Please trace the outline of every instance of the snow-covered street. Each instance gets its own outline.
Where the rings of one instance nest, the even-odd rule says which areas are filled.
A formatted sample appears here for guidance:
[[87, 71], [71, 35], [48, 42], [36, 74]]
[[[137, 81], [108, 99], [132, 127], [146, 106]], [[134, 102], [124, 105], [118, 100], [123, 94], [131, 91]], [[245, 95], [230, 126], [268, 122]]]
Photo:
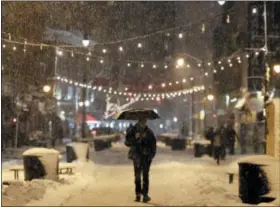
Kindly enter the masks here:
[[[22, 184], [14, 184], [7, 188], [3, 198], [3, 205], [7, 205], [46, 206], [108, 206], [112, 205], [121, 206], [131, 206], [135, 205], [143, 206], [148, 204], [134, 202], [134, 185], [133, 166], [127, 158], [127, 148], [121, 144], [117, 143], [110, 149], [99, 152], [92, 152], [91, 157], [93, 162], [83, 163], [77, 163], [77, 168], [74, 175], [62, 175], [59, 183], [48, 181], [35, 181], [29, 182], [29, 188], [25, 187], [18, 187]], [[237, 163], [235, 162], [240, 156], [230, 157], [219, 166], [217, 166], [213, 159], [206, 156], [201, 158], [194, 158], [191, 148], [185, 151], [172, 151], [159, 142], [158, 147], [158, 153], [152, 165], [150, 173], [150, 195], [152, 199], [148, 205], [157, 205], [170, 206], [174, 205], [189, 206], [215, 206], [213, 205], [222, 206], [246, 206], [240, 202], [238, 195], [238, 178], [235, 178], [233, 184], [228, 184], [228, 177], [226, 173], [229, 169], [233, 170], [237, 170]], [[33, 182], [36, 190], [31, 188]], [[3, 174], [5, 178], [5, 170]]]

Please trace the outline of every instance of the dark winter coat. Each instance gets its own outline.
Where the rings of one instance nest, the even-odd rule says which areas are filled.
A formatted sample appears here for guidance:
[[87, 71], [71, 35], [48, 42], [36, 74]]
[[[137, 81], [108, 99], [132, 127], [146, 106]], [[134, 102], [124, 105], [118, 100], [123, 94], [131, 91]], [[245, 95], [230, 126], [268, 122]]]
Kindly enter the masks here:
[[[128, 131], [126, 135], [125, 145], [129, 147], [130, 147], [129, 153], [128, 157], [130, 158], [128, 159], [136, 160], [143, 156], [148, 157], [149, 160], [153, 159], [156, 153], [156, 139], [151, 129], [146, 126], [145, 128], [141, 130], [140, 126], [137, 124], [134, 126], [129, 130]], [[136, 133], [140, 133], [140, 138], [136, 138]]]

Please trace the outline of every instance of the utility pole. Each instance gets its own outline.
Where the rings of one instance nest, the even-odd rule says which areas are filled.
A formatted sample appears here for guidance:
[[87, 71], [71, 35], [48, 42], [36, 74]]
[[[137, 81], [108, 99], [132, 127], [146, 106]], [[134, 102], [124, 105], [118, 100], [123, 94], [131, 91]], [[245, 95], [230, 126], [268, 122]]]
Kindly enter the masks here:
[[[269, 78], [267, 73], [268, 68], [267, 57], [268, 53], [268, 49], [267, 30], [267, 14], [266, 1], [264, 1], [264, 15], [263, 13], [264, 19], [264, 98], [263, 102], [264, 106], [264, 130], [265, 142], [267, 139], [266, 140], [268, 132], [267, 124], [266, 107], [266, 101], [267, 93], [269, 85]], [[264, 153], [266, 153], [266, 147], [264, 147]]]
[[195, 114], [195, 108], [194, 104], [195, 100], [194, 101], [195, 97], [193, 89], [193, 85], [194, 87], [193, 79], [191, 83], [192, 88], [191, 101], [192, 99], [191, 104], [191, 123], [192, 137], [193, 141], [195, 137], [195, 116], [194, 118]]
[[[86, 138], [86, 97], [87, 87], [82, 87], [82, 103], [83, 101], [82, 108], [82, 119], [81, 132], [82, 138]], [[83, 84], [87, 85], [86, 84], [87, 82], [86, 73], [87, 72], [84, 72], [83, 77]]]
[[[202, 134], [205, 130], [206, 128], [206, 90], [203, 90], [203, 100], [202, 98], [203, 102], [203, 109], [204, 113], [203, 122], [203, 126], [201, 130], [202, 130]], [[206, 87], [205, 69], [205, 65], [204, 62], [202, 63], [203, 75], [202, 73], [203, 79], [203, 83]]]

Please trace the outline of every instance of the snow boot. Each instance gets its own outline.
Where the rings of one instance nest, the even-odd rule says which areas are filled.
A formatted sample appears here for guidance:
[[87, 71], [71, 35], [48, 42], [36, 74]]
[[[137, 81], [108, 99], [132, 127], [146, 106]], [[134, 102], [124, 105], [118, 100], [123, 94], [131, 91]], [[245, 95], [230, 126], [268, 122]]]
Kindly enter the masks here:
[[151, 199], [148, 195], [144, 195], [143, 198], [143, 202], [146, 203], [150, 201]]
[[141, 194], [136, 194], [136, 199], [135, 200], [136, 202], [140, 202], [141, 198]]

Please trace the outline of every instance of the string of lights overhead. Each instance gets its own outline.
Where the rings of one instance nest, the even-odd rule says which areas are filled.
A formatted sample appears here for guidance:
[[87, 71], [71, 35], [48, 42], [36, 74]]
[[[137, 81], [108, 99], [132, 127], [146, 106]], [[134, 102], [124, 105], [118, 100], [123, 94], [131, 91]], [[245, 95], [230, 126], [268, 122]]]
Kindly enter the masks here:
[[113, 88], [112, 87], [108, 88], [101, 86], [92, 85], [88, 84], [84, 84], [80, 82], [57, 76], [55, 79], [61, 82], [67, 83], [68, 84], [77, 86], [90, 89], [91, 90], [101, 92], [108, 94], [122, 96], [132, 99], [133, 99], [134, 96], [135, 100], [137, 96], [141, 97], [136, 99], [138, 100], [138, 99], [142, 101], [147, 100], [158, 100], [175, 97], [192, 93], [203, 91], [206, 88], [202, 85], [198, 86], [194, 86], [190, 88], [176, 91], [168, 92], [157, 93], [153, 92], [149, 93], [135, 92], [129, 92], [127, 88], [123, 91], [113, 90]]
[[[209, 76], [211, 72], [214, 74], [224, 71], [227, 68], [232, 68], [236, 64], [241, 64], [243, 58], [249, 58], [252, 52], [251, 53], [247, 53], [240, 55], [236, 55], [230, 58], [224, 58], [221, 60], [216, 62], [205, 61], [201, 61], [198, 59], [191, 58], [191, 60], [196, 62], [193, 64], [186, 63], [185, 58], [178, 58], [174, 65], [168, 65], [164, 62], [162, 63], [150, 61], [136, 60], [121, 60], [126, 62], [126, 66], [129, 67], [137, 66], [142, 68], [146, 67], [150, 67], [154, 69], [161, 67], [165, 69], [170, 68], [168, 67], [179, 69], [188, 69], [194, 66], [198, 68], [204, 67], [206, 70], [204, 76]], [[2, 44], [3, 49], [7, 48], [7, 43], [10, 44], [10, 48], [12, 48], [12, 51], [17, 51], [17, 44], [24, 45], [23, 53], [27, 51], [26, 45], [33, 46], [40, 46], [40, 49], [43, 49], [43, 47], [53, 47], [51, 46], [47, 46], [42, 43], [41, 44], [35, 43], [28, 43], [27, 41], [21, 42], [3, 39], [6, 43]], [[161, 88], [165, 88], [180, 84], [185, 84], [189, 81], [194, 81], [194, 77], [185, 77], [180, 80], [174, 81], [168, 81], [165, 83], [161, 83], [160, 86]], [[68, 50], [55, 47], [56, 51], [56, 56], [63, 57], [64, 52], [71, 52], [71, 57], [74, 58], [74, 52]], [[148, 84], [148, 89], [151, 90], [157, 86], [151, 83], [152, 84]], [[91, 61], [87, 54], [80, 52], [78, 53], [87, 56], [86, 61]], [[102, 64], [106, 61], [102, 57], [98, 57], [100, 58], [100, 63]], [[254, 54], [256, 56], [260, 55], [257, 50]], [[218, 66], [218, 68], [213, 68]]]

